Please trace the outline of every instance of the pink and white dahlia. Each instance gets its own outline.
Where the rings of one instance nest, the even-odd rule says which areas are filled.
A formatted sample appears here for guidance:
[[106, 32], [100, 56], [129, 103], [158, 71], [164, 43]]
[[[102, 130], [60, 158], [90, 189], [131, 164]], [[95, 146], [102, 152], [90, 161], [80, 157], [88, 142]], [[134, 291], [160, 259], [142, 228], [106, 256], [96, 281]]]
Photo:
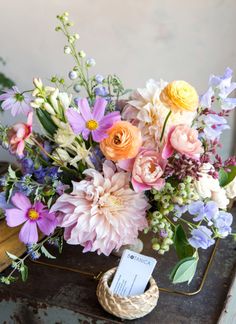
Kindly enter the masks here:
[[143, 193], [136, 193], [130, 187], [130, 178], [128, 173], [123, 171], [117, 172], [113, 163], [106, 161], [103, 166], [103, 174], [93, 169], [87, 169], [84, 173], [88, 178], [79, 182], [73, 182], [73, 191], [69, 194], [63, 194], [56, 202], [52, 209], [53, 212], [59, 212], [60, 226], [65, 228], [64, 237], [68, 244], [81, 244], [84, 248], [83, 252], [95, 251], [99, 254], [109, 255], [115, 249], [119, 249], [122, 245], [129, 244], [133, 244], [138, 236], [138, 231], [143, 229], [147, 226], [146, 211], [148, 207], [148, 203]]
[[[166, 117], [170, 110], [164, 106], [160, 99], [160, 94], [167, 84], [168, 83], [162, 80], [158, 82], [152, 79], [151, 79], [146, 82], [146, 88], [139, 88], [131, 95], [131, 99], [125, 107], [122, 115], [123, 119], [131, 122], [141, 130], [143, 141], [143, 145], [144, 147], [156, 149], [157, 145], [160, 147], [160, 137], [161, 133]], [[176, 112], [171, 114], [168, 120], [165, 130], [164, 138], [166, 137], [171, 126], [181, 124], [185, 124], [190, 126], [195, 115], [195, 113], [189, 112]]]

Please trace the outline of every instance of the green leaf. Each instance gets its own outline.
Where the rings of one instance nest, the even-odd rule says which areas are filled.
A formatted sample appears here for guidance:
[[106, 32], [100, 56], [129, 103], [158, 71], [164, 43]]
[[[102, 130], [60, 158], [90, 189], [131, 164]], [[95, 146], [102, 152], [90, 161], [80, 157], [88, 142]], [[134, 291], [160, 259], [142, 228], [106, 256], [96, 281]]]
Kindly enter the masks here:
[[46, 255], [44, 256], [50, 259], [56, 259], [56, 257], [55, 257], [49, 253], [47, 249], [43, 246], [42, 245], [41, 250], [42, 254]]
[[228, 172], [224, 171], [226, 170], [220, 169], [219, 172], [219, 182], [221, 187], [225, 187], [227, 185], [232, 181], [233, 181], [236, 175], [236, 166], [231, 166], [228, 168], [232, 171]]
[[194, 252], [194, 251], [193, 247], [189, 244], [184, 230], [181, 224], [180, 224], [175, 227], [174, 242], [174, 246], [176, 250], [177, 256], [178, 254], [179, 259], [183, 259], [188, 257], [192, 257]]
[[195, 274], [197, 267], [198, 262], [198, 258], [190, 257], [192, 258], [187, 258], [183, 259], [177, 263], [170, 276], [173, 283], [174, 284], [186, 282], [188, 282], [188, 284], [191, 282]]
[[12, 260], [18, 260], [20, 259], [16, 256], [6, 251], [7, 256]]
[[8, 168], [8, 173], [11, 179], [17, 179], [16, 173], [12, 168], [10, 164]]
[[26, 265], [22, 265], [20, 268], [20, 272], [23, 283], [24, 282], [28, 279], [28, 267]]
[[46, 111], [39, 108], [37, 110], [36, 108], [36, 113], [39, 120], [42, 126], [49, 135], [53, 136], [57, 130], [57, 128], [55, 124], [53, 122], [49, 113]]

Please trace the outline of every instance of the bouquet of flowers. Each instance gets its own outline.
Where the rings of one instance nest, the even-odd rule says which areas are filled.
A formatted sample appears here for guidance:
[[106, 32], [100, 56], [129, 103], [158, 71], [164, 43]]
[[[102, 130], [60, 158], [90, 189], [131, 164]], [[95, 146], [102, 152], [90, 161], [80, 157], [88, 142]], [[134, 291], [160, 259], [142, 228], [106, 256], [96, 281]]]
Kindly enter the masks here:
[[[14, 281], [13, 271], [19, 271], [25, 281], [27, 276], [27, 267], [24, 262], [28, 257], [37, 258], [42, 254], [53, 259], [45, 246], [46, 242], [57, 245], [61, 251], [64, 240], [67, 244], [81, 245], [84, 252], [96, 252], [107, 256], [114, 250], [118, 250], [124, 245], [134, 243], [140, 232], [150, 233], [153, 249], [162, 255], [173, 246], [179, 258], [179, 262], [171, 273], [173, 283], [190, 282], [196, 270], [199, 257], [199, 249], [206, 249], [215, 243], [215, 239], [234, 235], [231, 230], [232, 216], [227, 210], [230, 200], [236, 196], [236, 160], [234, 156], [225, 161], [217, 154], [221, 133], [229, 128], [226, 118], [236, 105], [236, 99], [229, 96], [236, 87], [236, 83], [232, 82], [232, 70], [228, 67], [222, 76], [211, 75], [209, 82], [209, 89], [200, 97], [192, 85], [184, 81], [171, 82], [148, 80], [145, 88], [139, 88], [135, 91], [125, 90], [120, 79], [115, 75], [104, 76], [90, 73], [96, 61], [86, 56], [85, 51], [75, 48], [80, 35], [71, 31], [72, 24], [67, 13], [57, 16], [59, 23], [55, 30], [63, 33], [67, 41], [63, 51], [75, 59], [75, 65], [69, 73], [68, 83], [63, 77], [52, 76], [50, 87], [37, 78], [33, 79], [34, 89], [21, 92], [16, 86], [0, 95], [3, 110], [10, 110], [13, 116], [25, 114], [25, 121], [9, 126], [0, 125], [0, 140], [2, 146], [17, 157], [18, 168], [9, 168], [8, 174], [1, 179], [3, 190], [0, 201], [4, 219], [9, 227], [22, 226], [18, 237], [27, 247], [27, 254], [22, 259], [7, 252], [12, 261], [13, 269], [9, 275], [0, 277], [1, 282], [8, 284]], [[42, 128], [43, 134], [33, 130], [37, 118]]]

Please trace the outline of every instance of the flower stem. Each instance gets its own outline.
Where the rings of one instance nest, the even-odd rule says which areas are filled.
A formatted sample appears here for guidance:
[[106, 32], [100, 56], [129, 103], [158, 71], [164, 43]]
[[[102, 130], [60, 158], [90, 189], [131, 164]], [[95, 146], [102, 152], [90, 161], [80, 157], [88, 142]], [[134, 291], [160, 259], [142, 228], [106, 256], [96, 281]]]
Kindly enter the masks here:
[[172, 112], [171, 110], [170, 110], [166, 117], [166, 119], [165, 119], [161, 134], [160, 139], [160, 143], [162, 141], [164, 134], [167, 122]]

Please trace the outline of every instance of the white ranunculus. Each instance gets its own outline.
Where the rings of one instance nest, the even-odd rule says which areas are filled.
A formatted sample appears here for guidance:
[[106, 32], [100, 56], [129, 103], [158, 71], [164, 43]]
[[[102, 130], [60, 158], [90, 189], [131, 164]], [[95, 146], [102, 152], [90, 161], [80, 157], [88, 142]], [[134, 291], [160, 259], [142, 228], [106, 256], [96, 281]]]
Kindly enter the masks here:
[[225, 185], [226, 194], [229, 199], [234, 199], [236, 196], [236, 176], [226, 187]]
[[195, 187], [197, 192], [199, 196], [203, 199], [209, 198], [217, 203], [218, 207], [222, 209], [226, 209], [226, 208], [229, 203], [229, 201], [226, 195], [226, 193], [225, 189], [221, 188], [218, 179], [215, 179], [210, 175], [208, 173], [211, 169], [214, 170], [214, 167], [209, 163], [204, 163], [200, 174], [201, 176], [198, 181], [195, 181]]

